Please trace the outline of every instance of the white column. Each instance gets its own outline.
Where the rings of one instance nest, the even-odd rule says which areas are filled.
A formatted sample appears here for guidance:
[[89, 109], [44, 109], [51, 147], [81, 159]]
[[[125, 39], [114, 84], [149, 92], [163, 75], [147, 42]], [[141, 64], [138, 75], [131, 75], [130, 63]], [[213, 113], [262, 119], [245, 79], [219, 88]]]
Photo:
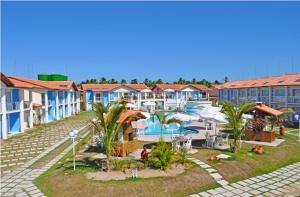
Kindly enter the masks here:
[[269, 87], [269, 104], [267, 105], [271, 106], [271, 102], [272, 94], [272, 89], [273, 88]]
[[164, 91], [163, 92], [163, 109], [166, 110], [166, 95]]
[[285, 107], [288, 107], [288, 86], [285, 86]]
[[1, 87], [1, 103], [2, 107], [1, 105], [2, 111], [2, 132], [1, 130], [2, 134], [2, 138], [4, 139], [7, 139], [8, 138], [7, 123], [6, 105], [6, 99], [5, 88], [3, 87]]
[[19, 102], [20, 118], [20, 132], [24, 132], [25, 128], [24, 117], [24, 89], [19, 89], [19, 96], [20, 102]]
[[176, 91], [176, 107], [179, 107], [178, 96], [178, 91]]
[[63, 94], [62, 107], [62, 117], [65, 118], [65, 93], [63, 90]]
[[141, 92], [138, 92], [137, 97], [138, 110], [140, 110], [141, 106]]
[[55, 115], [56, 116], [55, 119], [58, 120], [59, 120], [59, 104], [58, 91], [55, 91], [55, 99], [56, 101], [55, 112], [56, 110]]
[[45, 91], [45, 123], [48, 123], [48, 91]]
[[72, 110], [74, 116], [75, 113], [75, 96], [73, 91], [72, 98]]
[[76, 92], [77, 96], [77, 113], [81, 112], [80, 111], [80, 92]]
[[[68, 92], [67, 98], [68, 108], [68, 116], [72, 115], [71, 114], [71, 92]], [[86, 104], [87, 105], [87, 101]], [[86, 106], [86, 107], [87, 107], [88, 106]]]
[[29, 128], [33, 128], [33, 104], [32, 100], [33, 102], [32, 97], [32, 92], [33, 91], [29, 90], [29, 97], [30, 107], [29, 111], [30, 109], [29, 114]]

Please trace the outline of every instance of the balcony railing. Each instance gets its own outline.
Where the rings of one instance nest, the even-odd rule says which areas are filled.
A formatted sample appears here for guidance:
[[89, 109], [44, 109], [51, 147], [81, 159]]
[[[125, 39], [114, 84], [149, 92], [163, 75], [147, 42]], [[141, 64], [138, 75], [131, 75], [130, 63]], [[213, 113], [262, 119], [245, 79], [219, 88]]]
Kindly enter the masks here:
[[10, 103], [6, 103], [7, 112], [8, 111], [19, 110], [19, 102], [14, 102]]
[[293, 104], [299, 104], [300, 102], [300, 97], [298, 96], [289, 96], [288, 99], [288, 103]]
[[272, 96], [271, 98], [271, 102], [275, 102], [278, 103], [276, 102], [281, 103], [286, 103], [286, 97], [284, 96]]

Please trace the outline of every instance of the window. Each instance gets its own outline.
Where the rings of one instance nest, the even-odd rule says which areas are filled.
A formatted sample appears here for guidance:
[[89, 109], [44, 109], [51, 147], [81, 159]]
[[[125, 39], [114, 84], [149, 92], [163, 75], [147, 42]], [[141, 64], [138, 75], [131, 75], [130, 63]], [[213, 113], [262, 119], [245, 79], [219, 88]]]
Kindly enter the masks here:
[[249, 90], [249, 96], [256, 96], [256, 88], [252, 88], [250, 89]]
[[261, 96], [269, 96], [269, 89], [268, 88], [265, 88], [261, 89]]
[[96, 101], [100, 101], [101, 99], [101, 93], [96, 93], [95, 95], [96, 99], [95, 97]]
[[273, 95], [274, 96], [285, 96], [285, 89], [283, 88], [276, 88], [275, 90], [274, 88]]
[[45, 105], [45, 93], [42, 93], [41, 95], [42, 101], [42, 105]]

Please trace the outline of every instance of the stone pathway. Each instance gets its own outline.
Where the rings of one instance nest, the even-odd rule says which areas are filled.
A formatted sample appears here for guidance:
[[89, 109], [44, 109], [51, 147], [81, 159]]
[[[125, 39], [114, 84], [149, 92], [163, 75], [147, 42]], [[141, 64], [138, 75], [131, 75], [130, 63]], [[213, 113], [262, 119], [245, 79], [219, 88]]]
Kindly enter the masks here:
[[213, 168], [209, 165], [203, 162], [198, 159], [191, 157], [187, 158], [201, 167], [201, 168], [205, 169], [214, 180], [218, 183], [223, 186], [228, 185], [228, 182], [219, 174], [217, 170]]
[[262, 175], [251, 178], [231, 184], [226, 184], [221, 187], [196, 194], [191, 195], [191, 197], [197, 197], [201, 196], [205, 197], [212, 196], [216, 197], [233, 196], [239, 196], [243, 197], [254, 196], [300, 196], [300, 162], [287, 166], [267, 174]]
[[[5, 197], [5, 196], [9, 197], [16, 196], [14, 197], [30, 196], [34, 197], [45, 196], [33, 183], [34, 180], [56, 163], [74, 147], [71, 145], [53, 159], [46, 165], [39, 169], [32, 169], [29, 167], [40, 159], [48, 154], [53, 150], [57, 148], [69, 139], [69, 137], [65, 137], [57, 143], [41, 153], [41, 154], [37, 156], [31, 160], [27, 162], [16, 170], [1, 177], [1, 196]], [[79, 129], [81, 137], [85, 137], [88, 133], [87, 125]], [[76, 144], [79, 142], [75, 142]]]
[[55, 144], [62, 139], [66, 137], [68, 133], [72, 130], [80, 128], [87, 124], [88, 120], [92, 118], [92, 113], [85, 112], [78, 115], [74, 116], [58, 121], [43, 125], [39, 128], [34, 128], [30, 131], [12, 137], [7, 140], [1, 141], [1, 164], [0, 166], [1, 170], [1, 174], [5, 174], [10, 172], [16, 169], [20, 166], [24, 164], [35, 157], [40, 154], [45, 150]]

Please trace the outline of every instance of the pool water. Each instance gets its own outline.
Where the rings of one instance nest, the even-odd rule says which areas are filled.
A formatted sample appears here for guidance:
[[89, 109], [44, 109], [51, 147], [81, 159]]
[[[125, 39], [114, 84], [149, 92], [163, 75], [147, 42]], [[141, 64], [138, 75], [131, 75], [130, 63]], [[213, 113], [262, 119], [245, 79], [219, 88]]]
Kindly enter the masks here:
[[[171, 137], [173, 131], [173, 135], [177, 135], [184, 134], [184, 135], [189, 134], [195, 134], [198, 132], [195, 130], [184, 128], [190, 123], [188, 122], [183, 122], [182, 125], [183, 126], [179, 128], [175, 125], [177, 124], [169, 124], [169, 128], [164, 128], [163, 126], [163, 136], [166, 137]], [[151, 116], [150, 118], [146, 120], [146, 123], [148, 127], [145, 129], [144, 130], [144, 135], [147, 136], [159, 136], [161, 133], [161, 127], [158, 118], [155, 116]]]

